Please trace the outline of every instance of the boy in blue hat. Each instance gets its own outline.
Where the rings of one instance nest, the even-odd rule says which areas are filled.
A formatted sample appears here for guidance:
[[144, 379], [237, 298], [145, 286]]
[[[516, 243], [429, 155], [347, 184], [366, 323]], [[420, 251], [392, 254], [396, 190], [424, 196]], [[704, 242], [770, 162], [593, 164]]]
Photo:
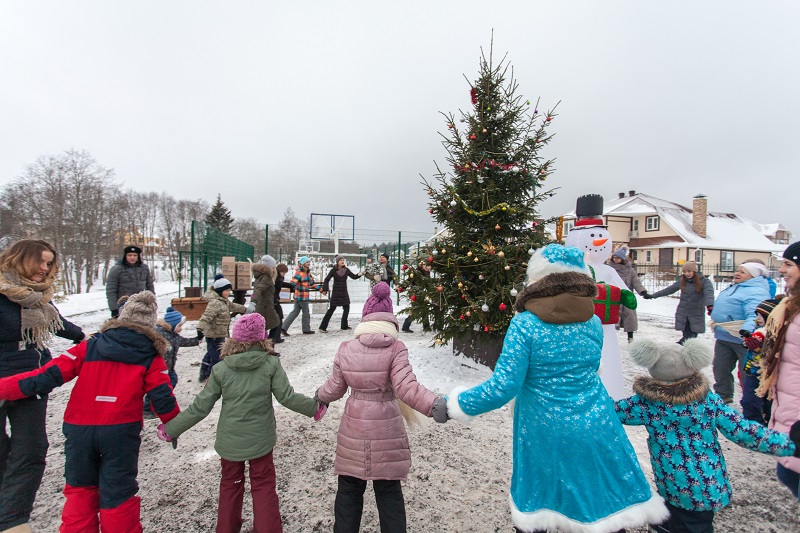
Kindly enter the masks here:
[[[181, 347], [187, 347], [198, 346], [203, 337], [202, 331], [198, 330], [196, 337], [190, 338], [183, 337], [180, 333], [186, 317], [170, 306], [166, 310], [163, 318], [156, 322], [155, 330], [167, 341], [168, 347], [166, 351], [163, 355], [168, 368], [168, 374], [173, 390], [178, 381], [178, 376], [175, 370], [178, 350]], [[144, 418], [148, 419], [155, 418], [155, 414], [152, 412], [149, 399], [145, 396], [144, 405]]]

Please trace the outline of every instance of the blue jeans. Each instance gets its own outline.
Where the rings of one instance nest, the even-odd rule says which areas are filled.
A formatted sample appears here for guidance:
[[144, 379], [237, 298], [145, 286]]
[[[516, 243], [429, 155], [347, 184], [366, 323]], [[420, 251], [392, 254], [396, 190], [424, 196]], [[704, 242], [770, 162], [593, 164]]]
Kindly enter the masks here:
[[742, 373], [743, 383], [743, 394], [741, 404], [743, 411], [743, 415], [746, 419], [755, 421], [767, 427], [771, 415], [771, 411], [772, 401], [765, 398], [760, 397], [755, 394], [756, 389], [760, 383], [758, 376], [751, 375], [744, 372]]
[[206, 337], [207, 351], [202, 361], [200, 371], [200, 381], [207, 379], [210, 376], [213, 366], [220, 362], [220, 357], [221, 347], [226, 337], [216, 338], [210, 338]]
[[800, 492], [800, 474], [789, 469], [778, 463], [776, 473], [778, 480], [787, 487], [795, 498], [800, 500], [798, 496]]

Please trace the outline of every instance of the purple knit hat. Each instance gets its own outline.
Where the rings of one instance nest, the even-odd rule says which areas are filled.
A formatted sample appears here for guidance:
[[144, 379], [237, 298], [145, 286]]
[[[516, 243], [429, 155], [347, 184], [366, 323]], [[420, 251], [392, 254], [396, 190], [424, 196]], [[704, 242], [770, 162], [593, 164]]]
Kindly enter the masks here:
[[362, 316], [378, 312], [384, 312], [393, 313], [393, 308], [391, 300], [391, 290], [388, 284], [380, 281], [373, 289], [371, 294], [363, 306]]
[[231, 338], [238, 342], [246, 343], [263, 341], [266, 335], [265, 326], [266, 328], [265, 319], [259, 313], [251, 313], [243, 316], [237, 321], [233, 327]]

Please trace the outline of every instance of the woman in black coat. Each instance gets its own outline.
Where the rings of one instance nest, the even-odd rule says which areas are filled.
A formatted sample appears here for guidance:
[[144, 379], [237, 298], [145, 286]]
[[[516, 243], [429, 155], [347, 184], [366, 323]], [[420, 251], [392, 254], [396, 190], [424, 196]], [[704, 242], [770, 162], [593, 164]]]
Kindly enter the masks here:
[[683, 264], [681, 278], [668, 287], [650, 295], [644, 295], [644, 299], [652, 299], [671, 294], [680, 290], [680, 299], [676, 311], [674, 329], [682, 332], [683, 336], [677, 343], [682, 344], [688, 339], [697, 337], [699, 333], [705, 332], [705, 318], [704, 313], [710, 314], [714, 304], [714, 289], [711, 281], [698, 272], [697, 264], [692, 261], [688, 261]]
[[323, 294], [329, 293], [329, 283], [333, 279], [333, 289], [330, 298], [329, 308], [323, 318], [319, 330], [323, 332], [327, 331], [328, 324], [336, 308], [341, 306], [343, 310], [341, 321], [341, 330], [349, 330], [348, 319], [350, 304], [350, 300], [347, 288], [347, 278], [357, 279], [362, 275], [352, 273], [345, 264], [345, 259], [338, 255], [335, 258], [335, 264], [323, 281]]
[[[47, 241], [25, 239], [17, 242], [0, 254], [0, 377], [5, 377], [39, 368], [53, 358], [45, 344], [55, 335], [79, 342], [85, 338], [82, 329], [63, 318], [52, 303], [54, 282], [58, 271], [57, 252]], [[3, 403], [0, 410], [0, 532], [18, 526], [26, 530], [36, 494], [42, 480], [48, 446], [46, 427], [47, 396], [34, 397]]]

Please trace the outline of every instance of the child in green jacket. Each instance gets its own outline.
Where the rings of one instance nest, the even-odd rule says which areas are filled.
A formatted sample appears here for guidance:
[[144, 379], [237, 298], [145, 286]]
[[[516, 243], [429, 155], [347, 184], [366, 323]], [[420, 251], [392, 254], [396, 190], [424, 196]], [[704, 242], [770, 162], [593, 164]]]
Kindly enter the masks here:
[[272, 402], [272, 395], [284, 406], [296, 412], [320, 420], [324, 414], [326, 406], [309, 397], [295, 393], [277, 357], [271, 354], [271, 342], [265, 338], [265, 320], [260, 314], [252, 313], [242, 317], [234, 324], [232, 335], [222, 346], [221, 362], [214, 366], [203, 390], [198, 394], [190, 407], [167, 424], [158, 425], [158, 435], [162, 440], [171, 441], [205, 418], [213, 408], [218, 399], [222, 396], [222, 405], [217, 426], [215, 449], [221, 458], [222, 471], [216, 531], [237, 532], [241, 530], [245, 462], [249, 462], [254, 518], [254, 532], [282, 532], [276, 484], [276, 477], [272, 451], [276, 442], [276, 423]]

